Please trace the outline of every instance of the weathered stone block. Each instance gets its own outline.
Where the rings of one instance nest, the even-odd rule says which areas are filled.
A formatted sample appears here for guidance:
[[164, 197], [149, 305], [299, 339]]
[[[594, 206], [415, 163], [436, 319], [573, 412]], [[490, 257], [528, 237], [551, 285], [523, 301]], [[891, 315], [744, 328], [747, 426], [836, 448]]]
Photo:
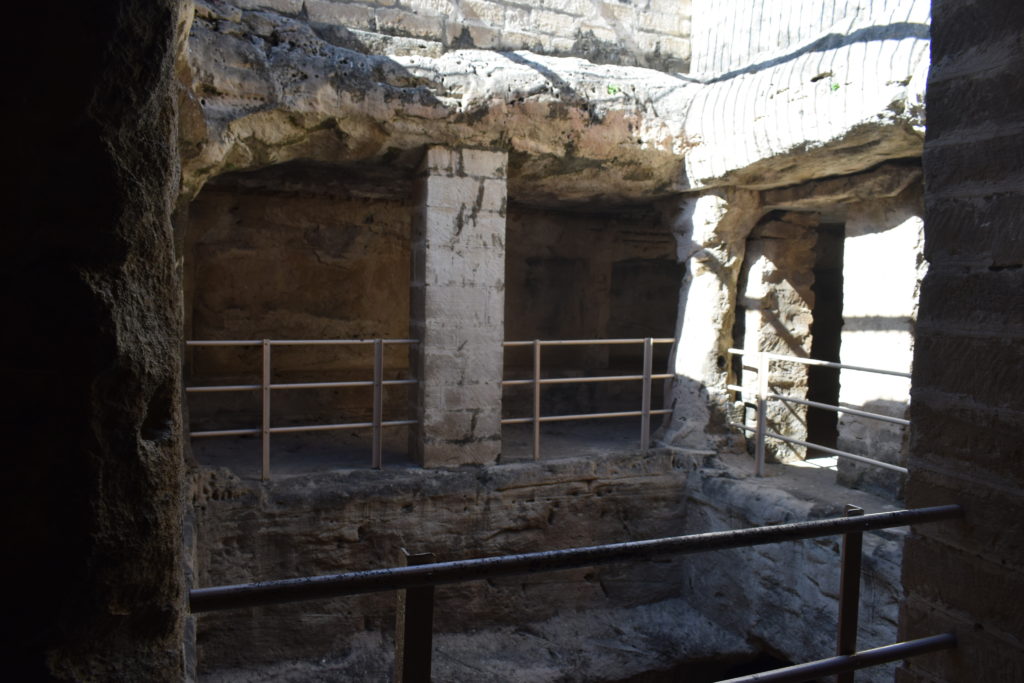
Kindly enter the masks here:
[[973, 609], [985, 615], [988, 628], [1007, 634], [1018, 634], [1024, 632], [1024, 613], [1016, 601], [1007, 599], [1019, 568], [986, 561], [971, 554], [951, 549], [944, 545], [920, 536], [913, 536], [906, 541], [903, 568], [903, 580], [915, 586], [915, 598], [929, 603], [939, 605], [971, 604]]
[[[421, 393], [423, 421], [417, 431], [414, 450], [425, 466], [454, 465], [463, 456], [473, 463], [488, 462], [500, 452], [500, 412], [504, 324], [504, 216], [491, 209], [504, 205], [504, 178], [489, 178], [485, 173], [504, 173], [505, 154], [472, 149], [467, 155], [457, 150], [434, 148], [427, 150], [419, 183], [422, 202], [416, 215], [414, 234], [423, 238], [413, 246], [423, 252], [423, 283], [420, 287], [421, 298], [412, 299], [421, 309], [413, 317], [423, 320], [423, 343], [419, 353], [419, 370], [424, 387]], [[461, 403], [453, 403], [460, 395], [456, 388], [467, 385], [477, 386], [470, 419], [458, 411]], [[489, 391], [492, 400], [482, 403], [478, 400]]]
[[567, 14], [538, 9], [533, 9], [530, 14], [529, 24], [531, 28], [542, 33], [557, 35], [564, 35], [571, 34], [579, 20], [577, 17]]
[[460, 6], [463, 15], [465, 19], [470, 21], [475, 20], [483, 22], [484, 27], [488, 25], [492, 28], [500, 27], [503, 25], [506, 11], [504, 4], [487, 0], [462, 0]]
[[586, 0], [539, 0], [539, 4], [546, 9], [554, 10], [563, 13], [580, 17], [584, 16], [590, 12], [592, 5]]
[[505, 177], [507, 168], [507, 152], [467, 148], [460, 151], [463, 172], [467, 175], [483, 178], [494, 179]]
[[[906, 505], [911, 508], [956, 503], [962, 505], [967, 513], [965, 519], [920, 527], [916, 530], [918, 534], [997, 563], [1024, 556], [1024, 525], [1016, 521], [1024, 518], [1024, 496], [1018, 488], [1007, 486], [1001, 477], [972, 470], [970, 480], [956, 469], [950, 469], [944, 464], [935, 466], [915, 455], [925, 447], [940, 453], [944, 451], [940, 443], [924, 446], [918, 443], [914, 447], [908, 462], [911, 473], [906, 489]], [[970, 467], [959, 461], [955, 461], [957, 468]]]
[[1024, 183], [1024, 140], [1016, 132], [1003, 129], [994, 129], [990, 136], [962, 143], [928, 147], [924, 153], [924, 163], [928, 170], [927, 182], [944, 188], [962, 187], [986, 194], [1017, 191]]
[[442, 36], [444, 25], [444, 17], [436, 15], [422, 15], [399, 9], [386, 8], [376, 11], [376, 30], [382, 33], [421, 38], [436, 39]]
[[[932, 264], [933, 277], [939, 277], [936, 267], [945, 263], [956, 264], [972, 264], [1000, 266], [1024, 264], [1024, 236], [1020, 230], [1021, 218], [1024, 213], [1024, 197], [1019, 193], [1004, 193], [992, 195], [989, 188], [979, 186], [966, 193], [959, 186], [945, 193], [937, 190], [928, 198], [926, 257]], [[955, 280], [962, 271], [943, 273], [944, 278]]]
[[298, 14], [301, 10], [305, 0], [233, 0], [232, 4], [242, 9], [269, 10], [291, 15]]
[[497, 49], [503, 47], [502, 39], [500, 31], [491, 27], [477, 24], [467, 21], [466, 28], [474, 46], [481, 49]]
[[352, 28], [369, 29], [375, 26], [374, 8], [364, 6], [328, 0], [305, 0], [305, 5], [310, 21]]

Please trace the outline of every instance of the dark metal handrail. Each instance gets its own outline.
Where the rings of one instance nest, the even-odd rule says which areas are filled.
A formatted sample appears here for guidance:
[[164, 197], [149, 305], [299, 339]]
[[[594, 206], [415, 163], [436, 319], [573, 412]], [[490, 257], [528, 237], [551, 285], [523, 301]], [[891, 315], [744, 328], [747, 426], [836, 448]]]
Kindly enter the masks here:
[[521, 574], [531, 574], [642, 559], [669, 554], [688, 554], [837, 535], [844, 535], [839, 603], [838, 657], [732, 681], [802, 681], [810, 676], [847, 672], [925, 652], [955, 646], [955, 638], [947, 634], [855, 653], [862, 532], [964, 517], [963, 508], [956, 504], [867, 514], [854, 506], [848, 506], [844, 517], [613, 544], [436, 563], [430, 553], [406, 557], [407, 566], [357, 572], [194, 589], [189, 592], [190, 610], [195, 613], [394, 590], [399, 591], [399, 627], [396, 631], [396, 683], [429, 683], [433, 601], [433, 586]]
[[867, 514], [855, 517], [836, 518], [612, 544], [402, 567], [195, 589], [189, 592], [190, 606], [193, 613], [270, 604], [403, 589], [520, 574], [528, 574], [599, 565], [667, 554], [687, 554], [897, 527], [911, 524], [963, 517], [963, 510], [958, 504]]
[[834, 674], [840, 674], [899, 660], [926, 653], [956, 647], [956, 638], [951, 632], [866, 650], [848, 655], [843, 655], [721, 681], [718, 683], [798, 683]]

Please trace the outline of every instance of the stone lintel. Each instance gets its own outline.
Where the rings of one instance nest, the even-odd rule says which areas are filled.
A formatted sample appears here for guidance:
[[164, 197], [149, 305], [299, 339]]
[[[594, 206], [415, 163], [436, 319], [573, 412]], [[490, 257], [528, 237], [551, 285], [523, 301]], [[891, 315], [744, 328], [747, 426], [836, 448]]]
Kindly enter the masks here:
[[870, 171], [844, 176], [812, 181], [797, 185], [762, 191], [762, 202], [767, 210], [820, 211], [839, 205], [862, 201], [896, 197], [923, 176], [919, 165], [908, 165], [897, 163], [885, 163]]

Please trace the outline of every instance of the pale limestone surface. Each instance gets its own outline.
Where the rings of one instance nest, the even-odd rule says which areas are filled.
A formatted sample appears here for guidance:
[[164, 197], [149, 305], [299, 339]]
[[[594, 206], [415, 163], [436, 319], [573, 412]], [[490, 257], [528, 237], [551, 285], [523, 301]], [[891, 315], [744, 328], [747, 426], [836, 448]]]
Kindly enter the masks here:
[[513, 194], [584, 201], [596, 194], [638, 198], [680, 189], [683, 118], [692, 84], [671, 75], [647, 69], [598, 65], [576, 58], [547, 57], [525, 52], [453, 51], [434, 57], [411, 54], [403, 56], [366, 55], [338, 45], [332, 34], [317, 31], [306, 22], [276, 14], [234, 10], [228, 5], [198, 5], [189, 48], [192, 96], [184, 103], [186, 158], [183, 177], [187, 197], [209, 177], [228, 170], [259, 167], [300, 158], [332, 162], [381, 160], [395, 149], [417, 149], [427, 144], [504, 149], [515, 155]]
[[722, 446], [729, 440], [727, 426], [731, 396], [727, 389], [728, 350], [732, 343], [731, 332], [735, 314], [736, 286], [746, 247], [746, 237], [762, 213], [758, 192], [734, 191], [723, 197], [712, 194], [665, 205], [667, 220], [676, 239], [679, 258], [687, 267], [681, 288], [676, 340], [672, 370], [677, 376], [672, 386], [671, 418], [662, 431], [662, 438], [675, 445], [701, 448]]
[[507, 157], [503, 152], [433, 147], [427, 150], [416, 184], [417, 203], [413, 219], [413, 256], [411, 332], [420, 342], [414, 351], [415, 375], [418, 379], [417, 428], [413, 451], [418, 462], [428, 467], [495, 463], [501, 451], [501, 383], [503, 378], [505, 229]]
[[[927, 66], [927, 24], [906, 20], [887, 27], [875, 16], [854, 16], [829, 27], [824, 38], [735, 74], [682, 76], [648, 69], [595, 64], [578, 58], [556, 58], [523, 51], [450, 50], [426, 40], [375, 40], [340, 29], [329, 30], [303, 17], [200, 1], [189, 44], [190, 87], [183, 106], [186, 196], [192, 195], [205, 179], [229, 169], [251, 168], [302, 158], [333, 162], [381, 160], [394, 150], [433, 144], [505, 149], [511, 153], [510, 193], [537, 201], [640, 200], [690, 188], [723, 186], [778, 187], [824, 176], [859, 172], [888, 159], [920, 155], [922, 136], [921, 98]], [[907, 9], [912, 20], [919, 11], [920, 1]]]
[[[793, 184], [817, 177], [855, 173], [891, 158], [919, 156], [923, 142], [925, 85], [928, 69], [928, 0], [892, 0], [870, 3], [834, 0], [803, 9], [805, 2], [765, 3], [707, 1], [694, 3], [695, 36], [709, 36], [713, 44], [695, 47], [695, 64], [710, 71], [694, 75], [706, 78], [708, 84], [697, 92], [687, 115], [685, 138], [697, 145], [687, 152], [686, 173], [692, 187], [710, 187], [731, 184], [762, 188]], [[729, 51], [738, 41], [753, 48], [748, 53]], [[780, 47], [771, 50], [773, 38]]]
[[[805, 357], [810, 355], [812, 312], [814, 297], [811, 287], [814, 280], [814, 247], [817, 240], [817, 218], [812, 214], [785, 214], [779, 219], [760, 224], [748, 236], [744, 267], [740, 281], [744, 288], [737, 303], [745, 309], [744, 365], [756, 365], [756, 353], [761, 351], [779, 354]], [[807, 366], [776, 361], [766, 367], [769, 391], [799, 399], [807, 398], [808, 378]], [[775, 400], [768, 403], [766, 411], [768, 429], [776, 433], [803, 439], [806, 435], [806, 406]], [[801, 460], [806, 457], [806, 447], [772, 440], [767, 445], [767, 457], [780, 461]], [[756, 396], [758, 372], [745, 371], [742, 375], [744, 395]], [[747, 426], [756, 427], [756, 417], [751, 410], [746, 419]]]
[[594, 62], [644, 66], [666, 70], [685, 70], [689, 59], [689, 0], [643, 0], [622, 4], [609, 0], [540, 0], [536, 2], [518, 2], [502, 0], [404, 0], [400, 3], [389, 0], [236, 0], [233, 4], [242, 9], [269, 10], [293, 17], [306, 17], [311, 24], [343, 28], [351, 32], [374, 32], [382, 35], [432, 41], [447, 49], [472, 47], [499, 50], [528, 49], [541, 54], [582, 56]]

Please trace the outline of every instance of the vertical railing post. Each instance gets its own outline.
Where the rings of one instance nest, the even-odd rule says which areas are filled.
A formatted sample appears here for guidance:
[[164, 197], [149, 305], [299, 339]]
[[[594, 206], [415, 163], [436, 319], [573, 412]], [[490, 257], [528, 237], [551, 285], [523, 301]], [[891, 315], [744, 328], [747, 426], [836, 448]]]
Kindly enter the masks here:
[[769, 365], [768, 358], [764, 352], [757, 351], [757, 391], [756, 395], [757, 409], [757, 421], [755, 451], [755, 476], [760, 477], [764, 476], [767, 423], [767, 397], [769, 388], [768, 375]]
[[[395, 637], [395, 683], [429, 683], [431, 679], [432, 631], [434, 586], [425, 586], [398, 591]], [[409, 554], [406, 549], [402, 548], [403, 559], [406, 566], [415, 566], [434, 563], [434, 553]]]
[[271, 418], [270, 414], [271, 406], [271, 344], [270, 340], [262, 339], [262, 346], [261, 408], [261, 438], [262, 456], [261, 479], [265, 481], [270, 479], [270, 426]]
[[650, 418], [652, 385], [653, 347], [653, 340], [650, 336], [643, 341], [643, 379], [641, 415], [641, 442], [640, 447], [642, 451], [648, 450], [650, 442]]
[[372, 467], [377, 470], [382, 468], [382, 429], [383, 397], [383, 339], [374, 339], [374, 348], [373, 388], [372, 405]]
[[541, 376], [541, 341], [536, 338], [533, 342], [533, 438], [532, 442], [533, 448], [533, 458], [536, 462], [540, 460], [540, 448], [541, 386], [540, 382]]
[[[849, 655], [856, 652], [857, 634], [858, 628], [863, 532], [850, 532], [844, 534], [841, 555], [841, 566], [837, 644], [837, 655]], [[865, 511], [861, 508], [847, 503], [845, 510], [846, 517], [862, 516]], [[854, 671], [837, 674], [837, 683], [854, 683]]]

